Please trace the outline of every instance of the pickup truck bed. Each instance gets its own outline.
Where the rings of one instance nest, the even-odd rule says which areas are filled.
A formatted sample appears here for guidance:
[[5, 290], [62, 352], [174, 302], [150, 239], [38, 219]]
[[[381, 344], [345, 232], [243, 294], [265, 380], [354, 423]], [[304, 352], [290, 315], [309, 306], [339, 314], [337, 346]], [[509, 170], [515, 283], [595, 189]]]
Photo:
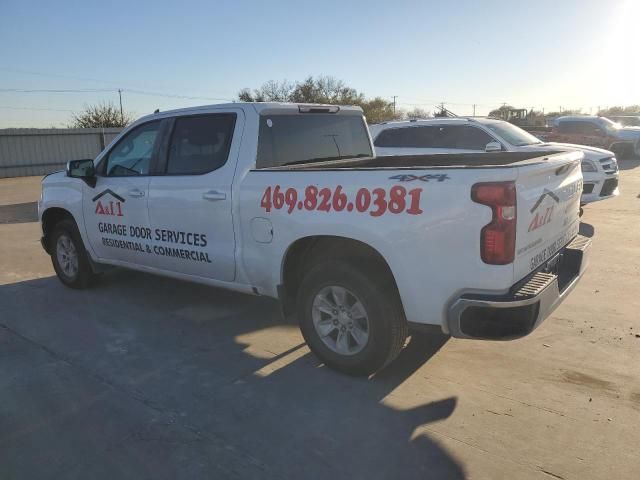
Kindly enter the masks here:
[[380, 156], [372, 158], [355, 158], [317, 162], [310, 162], [272, 167], [263, 170], [327, 170], [350, 169], [392, 169], [407, 168], [412, 169], [454, 167], [472, 168], [493, 167], [497, 166], [506, 167], [514, 167], [543, 162], [551, 156], [560, 152], [511, 152], [448, 154], [411, 155], [403, 156]]

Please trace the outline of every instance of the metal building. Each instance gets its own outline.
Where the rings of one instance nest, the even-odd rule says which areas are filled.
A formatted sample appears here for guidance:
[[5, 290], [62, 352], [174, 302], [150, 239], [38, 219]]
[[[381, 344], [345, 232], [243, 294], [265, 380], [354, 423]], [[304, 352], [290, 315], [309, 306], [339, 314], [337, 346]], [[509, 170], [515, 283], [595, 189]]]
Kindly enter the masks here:
[[121, 128], [67, 129], [13, 129], [0, 129], [0, 178], [37, 175], [42, 175], [63, 169], [67, 161], [80, 159], [95, 158], [120, 132]]

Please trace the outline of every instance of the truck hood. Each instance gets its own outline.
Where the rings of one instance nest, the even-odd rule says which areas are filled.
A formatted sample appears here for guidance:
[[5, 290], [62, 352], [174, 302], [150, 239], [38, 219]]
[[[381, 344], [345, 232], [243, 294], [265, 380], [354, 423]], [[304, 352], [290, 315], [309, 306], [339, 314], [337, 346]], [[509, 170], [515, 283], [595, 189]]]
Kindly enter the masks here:
[[550, 142], [540, 144], [536, 144], [524, 147], [518, 147], [519, 150], [525, 148], [529, 151], [556, 151], [560, 150], [571, 151], [579, 151], [585, 153], [585, 158], [592, 159], [597, 159], [615, 156], [613, 152], [600, 148], [588, 146], [574, 144]]
[[617, 130], [617, 134], [618, 138], [628, 140], [635, 140], [640, 139], [640, 127], [624, 127], [624, 128]]
[[56, 182], [63, 178], [66, 178], [66, 172], [63, 170], [59, 170], [61, 171], [56, 171], [48, 174], [43, 177], [41, 183], [44, 184], [49, 183]]

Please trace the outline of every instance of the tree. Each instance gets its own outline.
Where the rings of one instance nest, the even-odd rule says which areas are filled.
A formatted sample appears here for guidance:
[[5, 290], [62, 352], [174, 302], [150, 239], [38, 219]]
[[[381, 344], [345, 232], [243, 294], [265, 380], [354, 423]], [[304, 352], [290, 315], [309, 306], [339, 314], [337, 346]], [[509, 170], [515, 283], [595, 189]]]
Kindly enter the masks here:
[[393, 103], [380, 97], [369, 99], [355, 89], [347, 86], [343, 81], [330, 76], [309, 77], [302, 81], [292, 83], [285, 80], [280, 82], [270, 80], [257, 89], [252, 90], [248, 88], [242, 89], [238, 94], [238, 100], [246, 102], [266, 102], [270, 101], [281, 102], [351, 105], [361, 106], [369, 123], [377, 123], [399, 117], [393, 112]]
[[84, 110], [79, 113], [73, 113], [71, 122], [69, 128], [111, 128], [109, 127], [121, 128], [126, 126], [133, 121], [134, 118], [132, 114], [128, 112], [121, 113], [120, 108], [116, 106], [113, 102], [104, 102], [104, 103], [93, 105], [85, 105]]
[[400, 112], [399, 114], [401, 118], [405, 118], [410, 120], [415, 119], [422, 119], [427, 118], [431, 116], [431, 112], [428, 111], [421, 108], [416, 107], [411, 110], [404, 112]]
[[640, 105], [631, 105], [626, 107], [620, 106], [614, 106], [609, 108], [603, 109], [598, 111], [598, 115], [604, 116], [613, 115], [637, 115], [640, 111]]
[[566, 109], [568, 110], [556, 111], [552, 111], [545, 114], [545, 117], [549, 118], [550, 117], [570, 116], [573, 115], [581, 115], [582, 113], [581, 109]]
[[295, 85], [285, 80], [281, 82], [270, 80], [262, 85], [259, 89], [255, 89], [252, 91], [247, 88], [241, 90], [238, 95], [238, 99], [243, 102], [290, 102], [292, 93]]

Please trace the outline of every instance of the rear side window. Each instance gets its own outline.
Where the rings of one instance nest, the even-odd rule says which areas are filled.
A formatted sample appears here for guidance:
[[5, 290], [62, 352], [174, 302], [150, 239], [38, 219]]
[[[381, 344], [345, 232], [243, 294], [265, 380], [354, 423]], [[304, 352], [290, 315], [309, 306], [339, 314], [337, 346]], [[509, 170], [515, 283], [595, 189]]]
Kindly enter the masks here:
[[259, 138], [256, 164], [258, 169], [289, 164], [357, 157], [372, 157], [372, 150], [363, 117], [359, 115], [347, 115], [312, 113], [310, 114], [294, 114], [274, 115], [264, 114], [260, 116]]
[[598, 127], [598, 126], [586, 121], [559, 121], [558, 131], [562, 133], [583, 134], [593, 134]]
[[476, 127], [456, 125], [433, 125], [431, 126], [417, 126], [384, 130], [375, 140], [375, 146], [380, 147], [415, 148], [465, 149], [470, 150], [484, 150], [488, 142], [495, 141], [491, 136]]
[[236, 114], [218, 114], [180, 117], [176, 119], [169, 147], [166, 173], [170, 175], [193, 175], [207, 173], [222, 167], [227, 161], [235, 124]]
[[417, 126], [415, 127], [395, 128], [383, 130], [376, 138], [374, 145], [378, 147], [413, 148], [433, 148], [434, 137], [437, 126]]

